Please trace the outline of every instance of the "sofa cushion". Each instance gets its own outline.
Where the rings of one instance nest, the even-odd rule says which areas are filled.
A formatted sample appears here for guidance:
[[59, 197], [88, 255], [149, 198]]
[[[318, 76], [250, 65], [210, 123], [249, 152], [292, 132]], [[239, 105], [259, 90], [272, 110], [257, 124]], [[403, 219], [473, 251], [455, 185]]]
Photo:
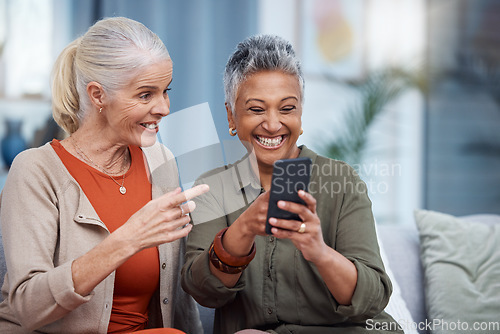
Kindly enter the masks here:
[[464, 218], [459, 218], [446, 214], [432, 211], [415, 210], [415, 220], [420, 233], [421, 253], [421, 258], [424, 270], [425, 296], [429, 321], [433, 322], [432, 333], [464, 332], [471, 333], [500, 333], [499, 323], [500, 302], [500, 216], [489, 216], [488, 220], [499, 224], [482, 224], [486, 221], [484, 216]]

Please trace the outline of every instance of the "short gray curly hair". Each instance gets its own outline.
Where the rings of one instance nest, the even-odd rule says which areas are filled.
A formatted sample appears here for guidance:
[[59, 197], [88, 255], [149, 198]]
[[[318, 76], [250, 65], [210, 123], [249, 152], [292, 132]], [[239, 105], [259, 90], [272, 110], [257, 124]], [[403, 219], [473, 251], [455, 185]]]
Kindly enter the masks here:
[[230, 56], [226, 65], [223, 79], [225, 94], [225, 100], [230, 106], [234, 113], [234, 105], [236, 98], [237, 91], [242, 82], [246, 80], [249, 76], [257, 72], [265, 70], [278, 70], [296, 76], [300, 86], [301, 92], [301, 100], [303, 101], [304, 88], [305, 84], [300, 63], [291, 44], [281, 37], [273, 35], [255, 35], [248, 38], [239, 43], [231, 56]]

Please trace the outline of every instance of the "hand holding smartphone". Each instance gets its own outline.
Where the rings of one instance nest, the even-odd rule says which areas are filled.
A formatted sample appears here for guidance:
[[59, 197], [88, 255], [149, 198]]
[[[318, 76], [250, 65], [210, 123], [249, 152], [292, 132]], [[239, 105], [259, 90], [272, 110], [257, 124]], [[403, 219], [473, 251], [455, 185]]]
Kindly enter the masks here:
[[277, 160], [274, 164], [271, 186], [268, 210], [266, 224], [266, 233], [271, 235], [271, 226], [268, 219], [272, 217], [280, 219], [296, 220], [301, 221], [300, 217], [296, 214], [280, 209], [276, 204], [280, 200], [305, 204], [303, 200], [298, 196], [298, 191], [301, 190], [307, 191], [310, 178], [312, 160], [308, 158], [296, 158], [294, 159], [289, 159]]

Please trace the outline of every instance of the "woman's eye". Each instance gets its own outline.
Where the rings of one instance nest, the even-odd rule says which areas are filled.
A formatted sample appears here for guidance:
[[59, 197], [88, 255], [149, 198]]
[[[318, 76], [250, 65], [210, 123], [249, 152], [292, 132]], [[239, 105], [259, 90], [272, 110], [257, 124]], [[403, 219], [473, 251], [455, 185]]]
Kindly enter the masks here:
[[142, 99], [147, 99], [152, 95], [149, 93], [143, 93], [145, 94], [141, 94], [139, 97]]
[[168, 94], [168, 92], [172, 90], [172, 88], [166, 88], [163, 92], [163, 94]]
[[255, 107], [250, 108], [251, 111], [256, 113], [260, 113], [264, 112], [264, 109]]
[[287, 107], [283, 107], [282, 110], [284, 112], [291, 112], [297, 108], [294, 106], [285, 106]]

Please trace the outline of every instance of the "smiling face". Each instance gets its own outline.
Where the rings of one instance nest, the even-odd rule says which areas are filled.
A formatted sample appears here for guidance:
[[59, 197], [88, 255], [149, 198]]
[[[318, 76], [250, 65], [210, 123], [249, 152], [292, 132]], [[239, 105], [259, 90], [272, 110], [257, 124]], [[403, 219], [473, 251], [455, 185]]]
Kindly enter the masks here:
[[105, 118], [106, 125], [106, 129], [111, 137], [117, 142], [145, 147], [153, 145], [156, 140], [156, 135], [158, 131], [158, 125], [161, 119], [169, 114], [170, 102], [168, 94], [169, 86], [172, 80], [173, 67], [171, 60], [165, 60], [146, 67], [123, 88], [114, 93], [109, 100], [104, 103], [102, 113]]
[[299, 81], [296, 76], [279, 71], [260, 71], [250, 76], [239, 86], [234, 105], [234, 116], [228, 104], [227, 109], [229, 126], [235, 128], [239, 138], [249, 151], [254, 150], [260, 170], [268, 170], [276, 160], [298, 157], [300, 151], [296, 145], [301, 129], [301, 121], [302, 107]]

